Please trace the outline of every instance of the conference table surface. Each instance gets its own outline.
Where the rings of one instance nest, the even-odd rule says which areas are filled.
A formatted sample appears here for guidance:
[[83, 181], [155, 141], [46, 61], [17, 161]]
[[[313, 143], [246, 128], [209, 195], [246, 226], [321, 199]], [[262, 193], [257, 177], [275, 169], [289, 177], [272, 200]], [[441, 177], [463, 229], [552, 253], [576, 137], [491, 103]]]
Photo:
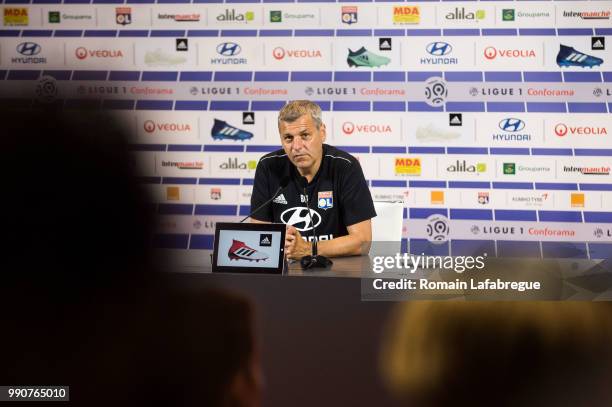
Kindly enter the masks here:
[[[364, 276], [364, 270], [371, 270], [370, 265], [370, 256], [366, 255], [360, 256], [352, 256], [332, 258], [333, 266], [326, 268], [320, 268], [305, 270], [302, 269], [299, 261], [288, 260], [288, 269], [284, 271], [283, 276], [290, 276], [337, 277], [359, 278]], [[177, 272], [200, 273], [212, 273], [211, 261], [209, 259], [213, 251], [204, 251], [203, 257], [207, 261], [201, 265], [185, 265], [177, 267], [170, 268]], [[245, 273], [248, 274], [260, 274], [255, 272]], [[241, 273], [231, 273], [234, 274], [243, 274]]]

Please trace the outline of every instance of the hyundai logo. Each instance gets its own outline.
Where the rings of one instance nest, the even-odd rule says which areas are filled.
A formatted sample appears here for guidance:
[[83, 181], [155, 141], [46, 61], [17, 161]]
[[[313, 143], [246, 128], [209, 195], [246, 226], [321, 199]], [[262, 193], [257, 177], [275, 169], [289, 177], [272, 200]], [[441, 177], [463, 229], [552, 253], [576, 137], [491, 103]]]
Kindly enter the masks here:
[[452, 52], [452, 47], [450, 44], [443, 42], [434, 42], [427, 45], [426, 49], [429, 54], [436, 56], [441, 56], [446, 55]]
[[303, 232], [308, 231], [312, 229], [311, 217], [312, 215], [312, 220], [314, 221], [315, 227], [319, 226], [321, 222], [321, 217], [315, 210], [311, 209], [310, 212], [311, 216], [308, 215], [308, 207], [294, 207], [286, 210], [282, 213], [280, 217], [282, 222], [286, 224], [294, 226], [298, 231]]
[[40, 53], [42, 49], [41, 46], [35, 43], [31, 42], [23, 42], [18, 45], [16, 49], [18, 53], [19, 53], [25, 56], [34, 56]]
[[218, 45], [216, 49], [218, 54], [225, 56], [234, 56], [240, 54], [241, 50], [241, 48], [238, 44], [230, 42], [226, 42]]
[[525, 125], [524, 121], [521, 120], [516, 118], [508, 118], [501, 120], [499, 123], [499, 128], [504, 131], [509, 132], [516, 132], [521, 130], [524, 129]]

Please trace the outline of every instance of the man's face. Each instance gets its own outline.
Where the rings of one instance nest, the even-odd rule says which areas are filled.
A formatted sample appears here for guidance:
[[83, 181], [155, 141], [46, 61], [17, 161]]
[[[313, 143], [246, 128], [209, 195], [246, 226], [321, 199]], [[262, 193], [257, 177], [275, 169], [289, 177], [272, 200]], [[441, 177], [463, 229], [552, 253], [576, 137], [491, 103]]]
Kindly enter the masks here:
[[322, 158], [323, 144], [326, 138], [325, 124], [321, 124], [320, 129], [317, 130], [315, 123], [309, 113], [301, 116], [296, 120], [290, 123], [286, 122], [281, 122], [279, 128], [282, 146], [290, 161], [300, 170], [307, 172], [312, 168], [315, 163], [320, 162]]

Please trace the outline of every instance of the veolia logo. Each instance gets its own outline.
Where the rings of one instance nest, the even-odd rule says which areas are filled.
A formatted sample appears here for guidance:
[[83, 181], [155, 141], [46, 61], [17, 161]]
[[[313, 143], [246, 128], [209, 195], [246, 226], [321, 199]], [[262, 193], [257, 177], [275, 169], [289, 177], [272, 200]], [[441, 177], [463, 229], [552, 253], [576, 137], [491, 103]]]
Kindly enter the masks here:
[[124, 56], [121, 50], [88, 50], [84, 47], [78, 47], [75, 51], [75, 55], [78, 59], [82, 60], [88, 57], [105, 58], [119, 58]]
[[75, 54], [78, 59], [85, 59], [87, 56], [87, 52], [86, 48], [82, 47], [80, 47], [75, 50]]
[[567, 126], [564, 124], [557, 124], [554, 130], [556, 135], [560, 137], [564, 137], [567, 134], [568, 130]]
[[285, 50], [281, 47], [275, 47], [273, 51], [273, 57], [278, 60], [280, 60], [284, 58], [285, 56]]
[[484, 49], [484, 57], [490, 60], [494, 59], [499, 56], [501, 58], [535, 58], [536, 56], [534, 49], [525, 50], [527, 49], [496, 49], [495, 47], [489, 46]]
[[146, 120], [143, 125], [144, 129], [147, 133], [152, 133], [155, 129], [155, 124], [154, 122], [150, 120]]
[[321, 50], [295, 49], [285, 49], [281, 47], [277, 47], [273, 49], [272, 55], [275, 59], [280, 60], [286, 57], [291, 58], [322, 58]]
[[149, 133], [155, 132], [155, 130], [159, 131], [174, 132], [184, 132], [191, 131], [191, 127], [189, 124], [181, 123], [156, 123], [151, 120], [146, 120], [143, 124], [144, 130]]
[[560, 137], [565, 137], [568, 133], [571, 135], [607, 135], [608, 133], [606, 127], [586, 126], [568, 126], [564, 124], [560, 123], [555, 126], [554, 130], [556, 135]]
[[494, 59], [497, 55], [497, 50], [493, 47], [488, 47], [484, 49], [484, 54], [485, 58], [490, 59], [488, 60]]
[[344, 122], [342, 128], [343, 132], [350, 135], [356, 130], [361, 133], [388, 133], [392, 132], [391, 126], [386, 124], [355, 124], [352, 122]]
[[355, 127], [353, 123], [351, 122], [344, 122], [342, 126], [342, 130], [344, 133], [349, 135], [353, 133], [355, 129]]

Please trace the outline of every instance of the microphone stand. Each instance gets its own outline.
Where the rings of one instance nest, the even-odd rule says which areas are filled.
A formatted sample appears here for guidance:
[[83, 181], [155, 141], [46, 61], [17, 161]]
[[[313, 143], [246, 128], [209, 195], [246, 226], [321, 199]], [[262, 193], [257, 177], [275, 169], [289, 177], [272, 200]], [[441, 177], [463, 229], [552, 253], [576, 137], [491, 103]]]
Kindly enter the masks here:
[[287, 186], [289, 182], [289, 178], [283, 178], [285, 179], [281, 180], [281, 184], [277, 189], [270, 199], [265, 202], [258, 207], [254, 210], [250, 212], [247, 216], [242, 219], [239, 223], [241, 223], [256, 213], [276, 198], [279, 192]]

